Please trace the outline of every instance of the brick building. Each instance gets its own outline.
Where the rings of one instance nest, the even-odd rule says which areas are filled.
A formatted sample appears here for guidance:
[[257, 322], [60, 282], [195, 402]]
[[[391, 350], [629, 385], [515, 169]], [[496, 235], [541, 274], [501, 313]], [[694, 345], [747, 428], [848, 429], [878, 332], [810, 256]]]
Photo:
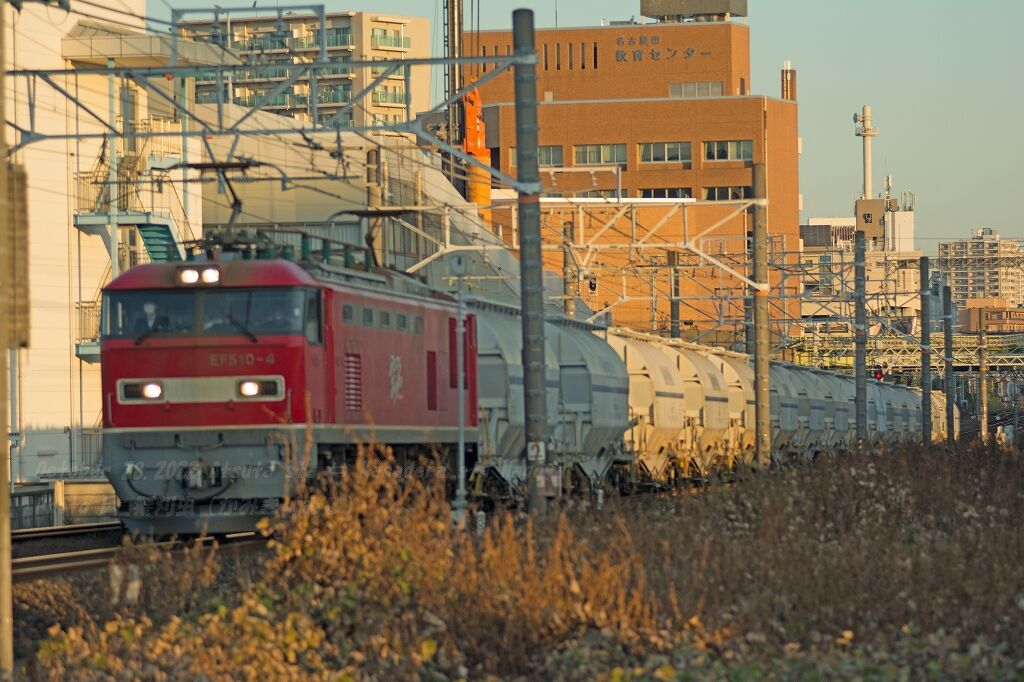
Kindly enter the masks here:
[[[730, 18], [746, 14], [745, 2], [676, 0], [669, 15], [679, 20], [616, 23], [594, 27], [537, 30], [540, 165], [542, 178], [548, 197], [608, 199], [603, 215], [592, 215], [590, 225], [577, 225], [577, 232], [595, 234], [617, 207], [613, 203], [619, 196], [637, 208], [620, 218], [603, 238], [628, 244], [638, 224], [658, 223], [671, 202], [691, 198], [699, 202], [741, 200], [752, 196], [752, 165], [766, 163], [769, 232], [776, 251], [799, 251], [798, 137], [795, 71], [783, 72], [783, 98], [750, 94], [750, 27]], [[599, 309], [608, 301], [654, 296], [655, 301], [624, 301], [616, 307], [614, 321], [659, 331], [666, 330], [668, 309], [667, 276], [621, 278], [618, 266], [664, 266], [667, 254], [646, 252], [640, 258], [626, 249], [601, 256], [606, 268], [581, 275], [597, 280], [596, 290], [584, 286], [584, 302]], [[680, 294], [694, 328], [723, 327], [723, 302], [727, 299], [732, 328], [742, 310], [743, 285], [732, 277], [723, 278], [708, 261], [701, 261], [702, 269], [683, 271]], [[481, 87], [487, 139], [494, 165], [506, 173], [515, 174], [515, 123], [512, 75], [503, 74]], [[659, 235], [679, 242], [685, 233], [695, 235], [735, 212], [735, 206], [697, 204], [670, 217]], [[701, 249], [743, 262], [751, 217], [742, 212], [701, 238]], [[486, 31], [466, 35], [466, 52], [479, 55], [510, 54], [512, 37], [509, 31]], [[560, 244], [565, 220], [587, 221], [580, 211], [552, 210], [542, 228], [547, 244]], [[508, 230], [501, 212], [494, 212], [497, 229]], [[551, 252], [549, 266], [559, 267], [561, 257]], [[668, 203], [648, 207], [641, 200]]]

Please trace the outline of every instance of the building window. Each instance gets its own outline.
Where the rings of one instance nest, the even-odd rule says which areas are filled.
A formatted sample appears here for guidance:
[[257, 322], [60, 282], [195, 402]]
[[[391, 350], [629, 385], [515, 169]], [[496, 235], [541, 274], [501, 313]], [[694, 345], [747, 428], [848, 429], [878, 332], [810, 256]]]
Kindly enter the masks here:
[[673, 199], [692, 198], [692, 189], [687, 187], [685, 188], [642, 188], [640, 191], [640, 198], [657, 199]]
[[543, 53], [543, 58], [544, 62], [543, 66], [544, 70], [548, 70], [549, 66], [549, 53], [548, 44], [544, 44]]
[[679, 162], [689, 164], [691, 160], [691, 144], [687, 142], [656, 142], [652, 143], [641, 143], [640, 158], [641, 163], [674, 163]]
[[[561, 166], [564, 164], [563, 159], [563, 148], [559, 145], [538, 146], [538, 166]], [[516, 147], [509, 147], [509, 166], [514, 168], [517, 164]]]
[[[575, 192], [575, 196], [578, 198], [591, 198], [614, 199], [618, 198], [618, 193], [616, 189], [592, 189]], [[624, 189], [621, 195], [624, 199], [628, 194]]]
[[593, 44], [593, 51], [592, 68], [597, 70], [598, 66], [598, 45], [595, 41]]
[[704, 187], [704, 199], [711, 201], [721, 201], [747, 199], [753, 197], [752, 187]]
[[576, 165], [598, 165], [611, 164], [626, 165], [626, 144], [602, 144], [598, 145], [574, 145], [574, 156]]
[[570, 41], [567, 45], [568, 67], [569, 70], [573, 70], [574, 62], [574, 44]]
[[689, 98], [723, 96], [723, 82], [684, 82], [670, 84], [670, 92], [669, 96], [673, 98]]
[[538, 162], [539, 166], [563, 166], [563, 148], [559, 145], [554, 146], [542, 146], [538, 147]]
[[730, 160], [751, 161], [753, 156], [753, 149], [752, 140], [742, 140], [738, 141], [712, 141], [704, 143], [705, 155], [705, 160]]
[[556, 61], [556, 70], [561, 70], [561, 43], [556, 43], [555, 53]]

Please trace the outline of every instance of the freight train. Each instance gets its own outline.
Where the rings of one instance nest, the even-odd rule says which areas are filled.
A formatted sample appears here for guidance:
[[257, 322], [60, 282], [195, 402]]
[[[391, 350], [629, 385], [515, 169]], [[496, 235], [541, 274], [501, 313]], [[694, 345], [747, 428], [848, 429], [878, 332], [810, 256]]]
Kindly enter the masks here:
[[[120, 500], [119, 515], [129, 530], [150, 534], [229, 533], [251, 529], [259, 518], [271, 514], [299, 482], [350, 462], [362, 443], [387, 444], [402, 463], [433, 453], [450, 467], [458, 439], [456, 338], [456, 300], [412, 277], [382, 268], [280, 259], [224, 258], [138, 266], [124, 273], [104, 288], [101, 344], [104, 465]], [[548, 458], [561, 474], [562, 490], [586, 490], [599, 486], [660, 486], [703, 478], [752, 459], [754, 447], [753, 375], [749, 356], [615, 328], [602, 328], [551, 315], [545, 329]], [[471, 492], [474, 496], [513, 501], [523, 496], [526, 478], [523, 379], [519, 311], [512, 305], [468, 299], [464, 343], [465, 433]], [[852, 377], [777, 362], [770, 365], [773, 459], [808, 459], [845, 450], [855, 442]], [[890, 445], [920, 437], [920, 393], [907, 387], [868, 381], [868, 445]], [[936, 440], [945, 437], [944, 404], [937, 399], [932, 410]]]

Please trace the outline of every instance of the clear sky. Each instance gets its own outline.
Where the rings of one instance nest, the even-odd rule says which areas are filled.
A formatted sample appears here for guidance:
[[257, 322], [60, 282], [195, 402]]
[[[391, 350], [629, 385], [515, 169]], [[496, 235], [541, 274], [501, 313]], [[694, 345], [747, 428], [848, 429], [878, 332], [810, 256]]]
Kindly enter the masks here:
[[[993, 227], [1005, 237], [1024, 239], [1024, 209], [1014, 202], [1024, 192], [1024, 43], [1024, 0], [873, 0], [750, 0], [752, 53], [752, 93], [779, 96], [779, 69], [787, 58], [798, 71], [798, 92], [803, 150], [800, 188], [804, 198], [804, 216], [849, 215], [862, 184], [861, 141], [853, 135], [852, 113], [870, 103], [880, 135], [874, 139], [874, 189], [880, 192], [885, 174], [893, 174], [896, 193], [909, 190], [917, 194], [917, 247], [933, 253], [939, 241], [967, 235], [972, 227]], [[538, 27], [554, 27], [556, 4], [559, 26], [598, 25], [601, 19], [639, 18], [639, 0], [464, 0], [470, 29], [470, 6], [481, 5], [479, 23], [482, 28], [508, 28], [514, 8], [534, 8]], [[350, 5], [327, 2], [328, 11], [363, 10], [426, 16], [439, 32], [441, 0], [353, 0]], [[165, 15], [168, 1], [174, 6], [209, 7], [211, 2], [150, 0], [150, 10]], [[261, 6], [272, 6], [269, 0], [258, 0]]]

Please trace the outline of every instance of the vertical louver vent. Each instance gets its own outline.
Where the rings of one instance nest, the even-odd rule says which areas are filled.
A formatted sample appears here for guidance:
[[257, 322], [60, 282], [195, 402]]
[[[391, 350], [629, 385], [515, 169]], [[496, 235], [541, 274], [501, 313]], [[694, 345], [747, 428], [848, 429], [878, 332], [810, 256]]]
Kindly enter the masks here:
[[358, 411], [362, 409], [362, 389], [361, 356], [357, 354], [345, 354], [345, 377], [344, 381], [345, 391], [345, 409], [351, 411]]

